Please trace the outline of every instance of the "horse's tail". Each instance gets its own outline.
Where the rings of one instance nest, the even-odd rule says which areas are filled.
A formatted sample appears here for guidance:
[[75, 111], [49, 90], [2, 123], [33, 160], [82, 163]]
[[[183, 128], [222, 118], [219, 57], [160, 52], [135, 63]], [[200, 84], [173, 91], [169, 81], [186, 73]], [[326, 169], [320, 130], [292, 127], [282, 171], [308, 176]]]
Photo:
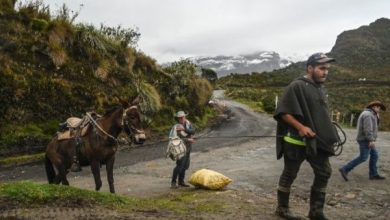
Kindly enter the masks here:
[[45, 159], [45, 165], [46, 173], [48, 181], [50, 184], [54, 183], [54, 181], [56, 174], [52, 163], [46, 154]]

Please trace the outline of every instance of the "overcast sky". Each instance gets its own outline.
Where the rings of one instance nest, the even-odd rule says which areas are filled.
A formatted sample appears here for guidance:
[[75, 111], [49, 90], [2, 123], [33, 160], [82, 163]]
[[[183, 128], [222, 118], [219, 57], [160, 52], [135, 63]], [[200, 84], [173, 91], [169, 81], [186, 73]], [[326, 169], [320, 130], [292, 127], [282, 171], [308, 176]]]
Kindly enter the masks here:
[[75, 22], [90, 23], [98, 26], [102, 23], [108, 26], [120, 26], [132, 28], [138, 27], [141, 37], [138, 43], [138, 48], [161, 63], [169, 61], [175, 61], [183, 58], [197, 56], [232, 55], [246, 54], [264, 50], [277, 52], [283, 56], [305, 57], [309, 54], [320, 51], [329, 52], [334, 44], [338, 35], [345, 30], [355, 29], [363, 25], [367, 25], [382, 17], [390, 18], [390, 0], [230, 0], [67, 0], [44, 0], [45, 3], [50, 5], [51, 11], [56, 10], [65, 2], [70, 9], [77, 11], [82, 3], [81, 11]]

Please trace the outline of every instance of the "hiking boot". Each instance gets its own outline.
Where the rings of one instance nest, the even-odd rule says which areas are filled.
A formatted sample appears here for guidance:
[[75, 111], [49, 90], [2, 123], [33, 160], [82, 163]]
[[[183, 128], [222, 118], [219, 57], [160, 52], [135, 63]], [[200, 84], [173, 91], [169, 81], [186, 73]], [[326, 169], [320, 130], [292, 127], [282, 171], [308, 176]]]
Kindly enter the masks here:
[[275, 211], [275, 214], [280, 217], [285, 219], [292, 220], [298, 220], [303, 219], [303, 218], [291, 212], [289, 208], [289, 197], [290, 193], [288, 192], [284, 192], [279, 190], [278, 189], [277, 194], [278, 205]]
[[387, 179], [385, 177], [381, 176], [378, 174], [379, 175], [371, 176], [368, 178], [371, 180], [382, 180]]
[[82, 170], [79, 163], [77, 162], [73, 162], [70, 169], [71, 172], [78, 172], [82, 171]]
[[340, 168], [339, 171], [341, 175], [345, 181], [348, 181], [347, 173], [348, 174], [343, 168]]
[[171, 189], [175, 189], [179, 187], [178, 186], [177, 187], [176, 182], [172, 182], [171, 185]]
[[179, 185], [179, 187], [189, 187], [191, 186], [183, 182], [181, 182], [177, 185]]

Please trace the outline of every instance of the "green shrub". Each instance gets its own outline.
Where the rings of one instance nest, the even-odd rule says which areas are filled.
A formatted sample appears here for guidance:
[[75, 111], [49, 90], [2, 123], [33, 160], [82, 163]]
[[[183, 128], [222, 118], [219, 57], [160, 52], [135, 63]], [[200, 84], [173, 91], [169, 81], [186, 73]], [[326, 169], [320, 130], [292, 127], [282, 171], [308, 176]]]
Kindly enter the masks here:
[[6, 14], [13, 13], [16, 11], [14, 9], [16, 1], [17, 0], [1, 0], [0, 3], [0, 15], [3, 14], [8, 13]]
[[30, 23], [32, 19], [36, 18], [41, 19], [45, 19], [43, 20], [49, 21], [51, 18], [49, 7], [49, 6], [43, 3], [43, 1], [39, 0], [30, 0], [26, 2], [22, 3], [20, 0], [18, 8], [19, 10], [19, 14], [23, 19], [26, 23]]
[[26, 142], [34, 142], [43, 143], [48, 142], [56, 132], [58, 128], [59, 121], [54, 120], [50, 120], [42, 123], [31, 123], [20, 125], [15, 125], [9, 124], [5, 126], [1, 129], [0, 142], [0, 146], [7, 146], [22, 145]]
[[[190, 103], [194, 106], [202, 107], [206, 105], [210, 99], [211, 95], [212, 95], [213, 89], [209, 81], [205, 79], [200, 78], [196, 78], [191, 81], [191, 82], [189, 86], [189, 96]], [[200, 109], [197, 110], [200, 111]]]
[[40, 31], [41, 31], [45, 30], [48, 26], [48, 22], [46, 20], [37, 18], [33, 18], [32, 21], [32, 27], [37, 30]]

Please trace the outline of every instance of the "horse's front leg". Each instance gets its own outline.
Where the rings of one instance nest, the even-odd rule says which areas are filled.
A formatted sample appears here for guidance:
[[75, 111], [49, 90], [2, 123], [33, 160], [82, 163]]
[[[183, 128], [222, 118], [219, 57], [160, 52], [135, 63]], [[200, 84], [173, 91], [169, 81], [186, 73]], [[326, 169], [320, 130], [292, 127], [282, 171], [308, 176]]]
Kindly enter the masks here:
[[91, 161], [91, 170], [93, 174], [95, 182], [95, 190], [98, 191], [99, 191], [102, 185], [102, 183], [100, 175], [100, 162], [96, 160], [92, 160], [94, 161]]
[[113, 170], [115, 158], [115, 156], [112, 156], [111, 158], [106, 161], [106, 166], [107, 178], [109, 186], [110, 191], [111, 193], [115, 193], [114, 182], [113, 174]]
[[58, 175], [55, 178], [54, 182], [57, 184], [62, 183], [62, 185], [69, 185], [69, 183], [67, 179], [67, 174], [66, 169], [64, 164], [59, 164], [61, 165], [57, 166], [58, 171]]
[[60, 171], [60, 166], [52, 164], [54, 165], [52, 166], [54, 166], [56, 170], [55, 172], [55, 176], [53, 180], [53, 183], [56, 184], [60, 184], [62, 179], [60, 175], [59, 169]]

